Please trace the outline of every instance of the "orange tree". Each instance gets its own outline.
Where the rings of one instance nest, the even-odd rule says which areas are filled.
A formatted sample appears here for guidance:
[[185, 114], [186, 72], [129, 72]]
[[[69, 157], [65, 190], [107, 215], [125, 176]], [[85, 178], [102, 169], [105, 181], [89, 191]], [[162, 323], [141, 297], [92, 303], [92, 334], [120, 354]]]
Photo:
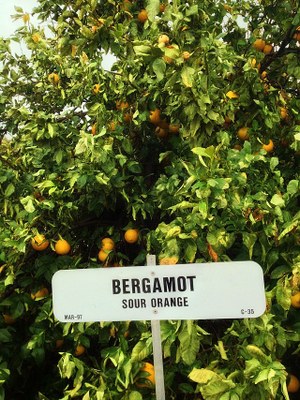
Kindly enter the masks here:
[[[1, 281], [0, 320], [0, 398], [69, 399], [154, 399], [153, 385], [137, 385], [139, 379], [146, 379], [143, 362], [151, 363], [152, 345], [149, 324], [145, 322], [128, 322], [61, 324], [53, 317], [51, 299], [51, 278], [56, 270], [71, 268], [96, 268], [144, 264], [147, 252], [156, 254], [161, 264], [204, 262], [253, 259], [261, 265], [265, 274], [267, 309], [263, 316], [255, 320], [217, 321], [165, 321], [161, 323], [167, 399], [288, 399], [289, 376], [299, 377], [299, 339], [300, 321], [299, 302], [290, 299], [300, 291], [299, 224], [299, 179], [300, 123], [299, 75], [300, 46], [299, 37], [300, 15], [298, 2], [294, 0], [228, 1], [177, 0], [161, 3], [157, 0], [66, 1], [40, 0], [35, 12], [41, 24], [34, 26], [25, 10], [16, 7], [16, 16], [25, 23], [10, 40], [19, 42], [29, 50], [23, 55], [12, 54], [9, 40], [1, 40], [1, 109], [0, 183], [1, 192], [0, 267]], [[108, 51], [118, 58], [109, 72], [102, 67], [102, 60]], [[128, 242], [123, 236], [128, 229], [135, 229], [135, 239]], [[54, 252], [57, 240], [64, 240], [64, 252]], [[215, 299], [222, 304], [222, 293], [215, 293]]]

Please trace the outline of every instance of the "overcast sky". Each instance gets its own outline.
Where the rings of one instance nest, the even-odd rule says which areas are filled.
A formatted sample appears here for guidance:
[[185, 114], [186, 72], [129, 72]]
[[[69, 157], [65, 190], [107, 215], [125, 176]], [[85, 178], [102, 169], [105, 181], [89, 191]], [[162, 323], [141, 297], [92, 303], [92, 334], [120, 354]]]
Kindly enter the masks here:
[[[19, 27], [23, 25], [23, 20], [17, 21], [13, 21], [10, 15], [16, 14], [14, 6], [21, 7], [25, 13], [31, 13], [34, 7], [37, 6], [38, 2], [37, 0], [0, 0], [0, 37], [8, 37], [13, 34], [15, 30]], [[111, 56], [105, 56], [103, 61], [103, 65], [104, 69], [110, 69], [113, 62], [114, 62], [114, 58]], [[12, 43], [12, 49], [18, 52], [18, 44]]]
[[17, 28], [24, 23], [21, 21], [13, 21], [10, 16], [16, 13], [14, 6], [22, 7], [25, 12], [31, 13], [32, 9], [37, 5], [37, 0], [0, 0], [0, 37], [7, 37], [14, 33]]

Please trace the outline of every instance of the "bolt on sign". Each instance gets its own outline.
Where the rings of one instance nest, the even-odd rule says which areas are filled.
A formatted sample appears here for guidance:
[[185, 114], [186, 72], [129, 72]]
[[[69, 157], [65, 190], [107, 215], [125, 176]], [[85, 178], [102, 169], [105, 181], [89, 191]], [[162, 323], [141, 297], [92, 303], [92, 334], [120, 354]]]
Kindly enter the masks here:
[[266, 306], [263, 273], [261, 267], [253, 261], [188, 264], [165, 266], [152, 266], [67, 270], [61, 270], [55, 273], [52, 280], [53, 294], [53, 308], [55, 317], [62, 322], [121, 321], [125, 320], [202, 319], [222, 319], [255, 318], [263, 314]]

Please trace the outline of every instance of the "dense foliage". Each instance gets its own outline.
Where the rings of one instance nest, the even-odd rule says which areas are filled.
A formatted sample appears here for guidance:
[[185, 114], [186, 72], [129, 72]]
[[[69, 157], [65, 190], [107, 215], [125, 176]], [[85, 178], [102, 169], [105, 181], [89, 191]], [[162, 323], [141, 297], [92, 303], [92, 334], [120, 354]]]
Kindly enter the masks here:
[[[75, 1], [41, 0], [35, 11], [41, 25], [33, 25], [27, 11], [17, 7], [15, 18], [25, 22], [10, 40], [1, 39], [0, 136], [0, 209], [0, 295], [0, 399], [154, 399], [154, 390], [139, 384], [142, 361], [152, 362], [151, 330], [148, 322], [128, 322], [61, 324], [52, 315], [51, 278], [58, 269], [115, 267], [125, 265], [144, 266], [147, 253], [156, 254], [160, 264], [207, 262], [251, 259], [261, 264], [265, 275], [267, 310], [261, 318], [229, 321], [163, 321], [161, 325], [167, 399], [244, 400], [297, 398], [286, 389], [292, 374], [300, 379], [300, 305], [290, 299], [300, 292], [299, 181], [300, 135], [300, 8], [297, 0], [217, 1], [176, 0], [164, 4], [156, 0], [80, 0]], [[38, 234], [43, 235], [51, 244], [42, 251], [33, 250], [30, 240]], [[115, 245], [99, 262], [98, 254], [104, 237], [110, 237]], [[70, 243], [72, 251], [58, 254], [53, 246], [61, 237]], [[102, 60], [109, 51], [118, 59], [110, 71], [103, 69]], [[129, 243], [123, 237], [128, 228], [139, 229], [139, 242]], [[18, 41], [29, 49], [22, 55], [12, 54], [10, 41]], [[215, 293], [216, 301], [222, 302], [222, 293]]]

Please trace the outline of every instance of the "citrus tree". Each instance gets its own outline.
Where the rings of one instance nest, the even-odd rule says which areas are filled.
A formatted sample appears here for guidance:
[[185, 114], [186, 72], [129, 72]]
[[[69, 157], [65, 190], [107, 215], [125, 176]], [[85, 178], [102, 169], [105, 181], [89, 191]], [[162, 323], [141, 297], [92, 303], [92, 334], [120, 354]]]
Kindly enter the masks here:
[[[299, 80], [300, 72], [300, 9], [296, 0], [218, 1], [176, 0], [164, 3], [157, 0], [79, 0], [72, 2], [57, 0], [40, 0], [34, 12], [41, 22], [34, 25], [27, 11], [17, 7], [15, 18], [24, 22], [11, 39], [1, 39], [0, 206], [0, 272], [1, 276], [0, 325], [0, 399], [131, 399], [155, 399], [151, 330], [148, 322], [71, 323], [61, 324], [52, 316], [51, 279], [56, 270], [74, 268], [100, 268], [144, 265], [147, 253], [156, 254], [159, 264], [195, 263], [253, 259], [263, 267], [265, 277], [267, 309], [261, 318], [229, 321], [163, 321], [161, 325], [167, 399], [197, 399], [214, 400], [237, 399], [292, 399], [299, 394], [300, 313], [299, 196], [300, 116]], [[117, 57], [110, 71], [103, 68], [103, 59], [108, 52]], [[14, 54], [10, 46], [15, 40], [27, 51], [20, 55]], [[215, 301], [222, 303], [222, 293], [215, 293]]]

